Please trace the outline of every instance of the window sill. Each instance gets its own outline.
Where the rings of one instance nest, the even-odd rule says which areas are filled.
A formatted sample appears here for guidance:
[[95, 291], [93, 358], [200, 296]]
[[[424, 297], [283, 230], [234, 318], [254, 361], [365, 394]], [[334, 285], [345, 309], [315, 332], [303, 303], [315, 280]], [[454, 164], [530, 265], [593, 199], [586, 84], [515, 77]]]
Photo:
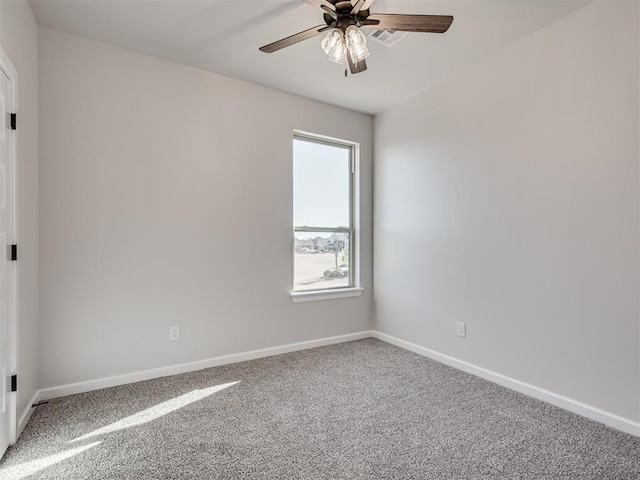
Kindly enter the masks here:
[[312, 291], [292, 292], [290, 295], [293, 303], [298, 303], [314, 301], [338, 299], [361, 296], [364, 288], [354, 287], [352, 288], [348, 288], [332, 290], [318, 291]]

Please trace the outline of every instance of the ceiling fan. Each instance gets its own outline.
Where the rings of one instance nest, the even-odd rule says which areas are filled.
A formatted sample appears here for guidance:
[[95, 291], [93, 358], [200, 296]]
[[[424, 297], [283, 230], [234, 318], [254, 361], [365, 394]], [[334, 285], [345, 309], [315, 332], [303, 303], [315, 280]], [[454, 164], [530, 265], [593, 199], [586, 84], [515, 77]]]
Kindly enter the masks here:
[[324, 13], [324, 19], [325, 23], [261, 47], [259, 50], [266, 53], [272, 53], [284, 48], [316, 36], [324, 32], [328, 32], [322, 43], [322, 48], [332, 61], [349, 66], [349, 70], [354, 74], [365, 71], [367, 67], [365, 59], [370, 55], [366, 45], [366, 38], [359, 27], [373, 27], [380, 30], [388, 30], [414, 32], [445, 33], [453, 22], [453, 16], [447, 15], [375, 14], [371, 14], [369, 9], [375, 0], [304, 0], [304, 1], [320, 8]]

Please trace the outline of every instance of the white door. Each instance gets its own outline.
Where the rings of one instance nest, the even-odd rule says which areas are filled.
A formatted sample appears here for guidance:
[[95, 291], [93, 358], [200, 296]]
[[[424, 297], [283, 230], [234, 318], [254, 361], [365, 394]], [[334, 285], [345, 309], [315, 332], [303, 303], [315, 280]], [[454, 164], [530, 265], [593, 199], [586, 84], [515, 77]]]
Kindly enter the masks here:
[[13, 370], [13, 344], [12, 335], [14, 303], [13, 299], [15, 275], [15, 266], [11, 259], [11, 246], [14, 240], [13, 180], [14, 152], [13, 144], [16, 139], [11, 124], [12, 102], [12, 82], [0, 63], [0, 111], [2, 115], [0, 122], [0, 456], [4, 453], [9, 444], [13, 440], [14, 416], [14, 399], [11, 390], [11, 377]]

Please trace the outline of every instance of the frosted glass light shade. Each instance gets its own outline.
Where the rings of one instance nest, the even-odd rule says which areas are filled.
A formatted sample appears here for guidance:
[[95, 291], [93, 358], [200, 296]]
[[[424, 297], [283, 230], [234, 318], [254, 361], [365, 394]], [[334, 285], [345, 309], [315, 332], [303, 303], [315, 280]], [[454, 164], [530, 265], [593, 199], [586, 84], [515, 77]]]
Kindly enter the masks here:
[[347, 51], [344, 36], [340, 29], [335, 28], [329, 31], [325, 38], [323, 40], [321, 45], [323, 50], [328, 56], [330, 60], [341, 64], [345, 64]]
[[366, 43], [366, 38], [359, 28], [351, 24], [346, 30], [345, 35], [347, 48], [354, 65], [370, 56]]

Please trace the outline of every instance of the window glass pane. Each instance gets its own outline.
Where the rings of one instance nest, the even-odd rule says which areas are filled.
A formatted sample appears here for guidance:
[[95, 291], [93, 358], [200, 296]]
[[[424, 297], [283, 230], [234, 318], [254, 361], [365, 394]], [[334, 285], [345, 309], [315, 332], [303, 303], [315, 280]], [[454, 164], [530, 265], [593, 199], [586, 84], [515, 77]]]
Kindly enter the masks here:
[[293, 144], [294, 208], [294, 226], [329, 227], [345, 227], [350, 225], [350, 148], [324, 144], [294, 138]]
[[343, 232], [305, 232], [295, 231], [295, 254], [294, 289], [299, 291], [304, 290], [317, 290], [331, 288], [350, 287], [350, 234]]

